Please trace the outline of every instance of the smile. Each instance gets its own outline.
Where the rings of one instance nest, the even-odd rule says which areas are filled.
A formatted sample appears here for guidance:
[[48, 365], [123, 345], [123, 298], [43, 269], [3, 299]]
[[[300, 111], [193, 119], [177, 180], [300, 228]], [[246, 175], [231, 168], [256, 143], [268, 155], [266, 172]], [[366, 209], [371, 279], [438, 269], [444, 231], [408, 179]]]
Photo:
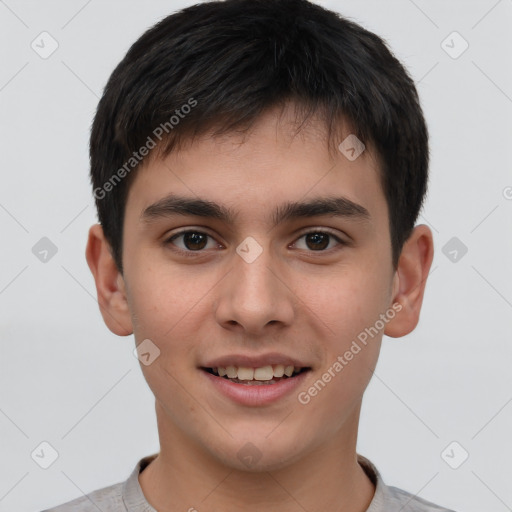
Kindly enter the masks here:
[[277, 365], [268, 365], [256, 368], [240, 366], [232, 366], [208, 368], [203, 368], [204, 370], [213, 375], [217, 376], [234, 383], [248, 385], [270, 385], [275, 384], [283, 380], [289, 379], [309, 370], [309, 367], [300, 367], [289, 365], [275, 364]]

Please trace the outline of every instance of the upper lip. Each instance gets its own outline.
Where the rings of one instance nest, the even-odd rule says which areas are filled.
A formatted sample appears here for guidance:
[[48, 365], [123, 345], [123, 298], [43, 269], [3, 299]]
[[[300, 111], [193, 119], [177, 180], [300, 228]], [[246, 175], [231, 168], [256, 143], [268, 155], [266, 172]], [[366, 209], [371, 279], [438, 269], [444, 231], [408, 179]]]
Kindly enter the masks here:
[[295, 358], [283, 354], [275, 353], [270, 353], [266, 354], [258, 355], [236, 354], [232, 354], [215, 358], [206, 362], [200, 367], [207, 368], [227, 367], [230, 366], [256, 368], [272, 365], [278, 365], [291, 366], [303, 368], [310, 367], [310, 366]]

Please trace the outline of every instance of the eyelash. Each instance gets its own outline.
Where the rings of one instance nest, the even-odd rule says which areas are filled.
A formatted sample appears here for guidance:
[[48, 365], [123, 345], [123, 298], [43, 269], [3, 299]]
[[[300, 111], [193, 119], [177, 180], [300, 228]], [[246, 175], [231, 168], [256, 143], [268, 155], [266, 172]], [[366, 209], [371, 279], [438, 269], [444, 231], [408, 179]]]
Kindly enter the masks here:
[[[334, 239], [338, 242], [338, 247], [316, 251], [310, 250], [307, 252], [316, 253], [327, 253], [341, 248], [339, 246], [347, 246], [349, 244], [341, 239], [329, 230], [321, 229], [315, 229], [301, 234], [297, 239], [298, 240], [310, 234], [324, 234]], [[207, 233], [199, 230], [188, 229], [186, 230], [180, 231], [167, 238], [164, 243], [166, 245], [174, 245], [172, 242], [177, 238], [186, 234], [191, 233], [205, 235], [213, 240], [213, 237]], [[193, 251], [174, 247], [172, 250], [188, 257], [196, 257], [205, 251], [204, 249]]]

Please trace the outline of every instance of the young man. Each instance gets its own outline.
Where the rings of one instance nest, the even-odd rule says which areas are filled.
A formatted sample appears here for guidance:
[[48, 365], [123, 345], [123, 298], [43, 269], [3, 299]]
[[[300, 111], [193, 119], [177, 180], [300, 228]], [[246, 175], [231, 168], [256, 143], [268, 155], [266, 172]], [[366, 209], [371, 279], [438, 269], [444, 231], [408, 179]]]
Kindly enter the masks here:
[[108, 81], [93, 124], [90, 147], [92, 179], [100, 223], [90, 229], [86, 255], [95, 280], [101, 312], [109, 329], [120, 336], [134, 335], [144, 376], [155, 397], [161, 451], [140, 460], [128, 479], [52, 509], [56, 511], [276, 511], [343, 512], [443, 511], [440, 507], [384, 483], [373, 463], [355, 452], [362, 397], [377, 362], [382, 336], [403, 337], [417, 325], [434, 249], [430, 228], [415, 223], [427, 190], [428, 136], [414, 83], [380, 38], [338, 15], [304, 0], [229, 0], [192, 6], [162, 20], [133, 45]]

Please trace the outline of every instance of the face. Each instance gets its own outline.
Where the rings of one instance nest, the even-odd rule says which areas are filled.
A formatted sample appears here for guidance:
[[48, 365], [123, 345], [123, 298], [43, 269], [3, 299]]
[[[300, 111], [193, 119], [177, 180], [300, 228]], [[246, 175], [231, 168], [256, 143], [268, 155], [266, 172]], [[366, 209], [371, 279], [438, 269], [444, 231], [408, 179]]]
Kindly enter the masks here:
[[[137, 345], [147, 339], [152, 364], [140, 364], [146, 380], [156, 398], [159, 427], [174, 439], [179, 438], [213, 460], [231, 467], [248, 468], [243, 456], [252, 454], [258, 468], [276, 469], [320, 448], [335, 445], [356, 434], [360, 402], [378, 357], [384, 326], [383, 316], [391, 309], [394, 284], [387, 206], [380, 184], [377, 164], [367, 149], [353, 162], [340, 153], [333, 159], [328, 152], [323, 131], [313, 124], [293, 138], [288, 116], [279, 121], [272, 112], [260, 120], [244, 141], [237, 135], [200, 139], [163, 159], [153, 160], [137, 172], [127, 197], [123, 249], [123, 283]], [[279, 376], [288, 366], [300, 372], [294, 376]], [[227, 372], [234, 380], [218, 375]]]

